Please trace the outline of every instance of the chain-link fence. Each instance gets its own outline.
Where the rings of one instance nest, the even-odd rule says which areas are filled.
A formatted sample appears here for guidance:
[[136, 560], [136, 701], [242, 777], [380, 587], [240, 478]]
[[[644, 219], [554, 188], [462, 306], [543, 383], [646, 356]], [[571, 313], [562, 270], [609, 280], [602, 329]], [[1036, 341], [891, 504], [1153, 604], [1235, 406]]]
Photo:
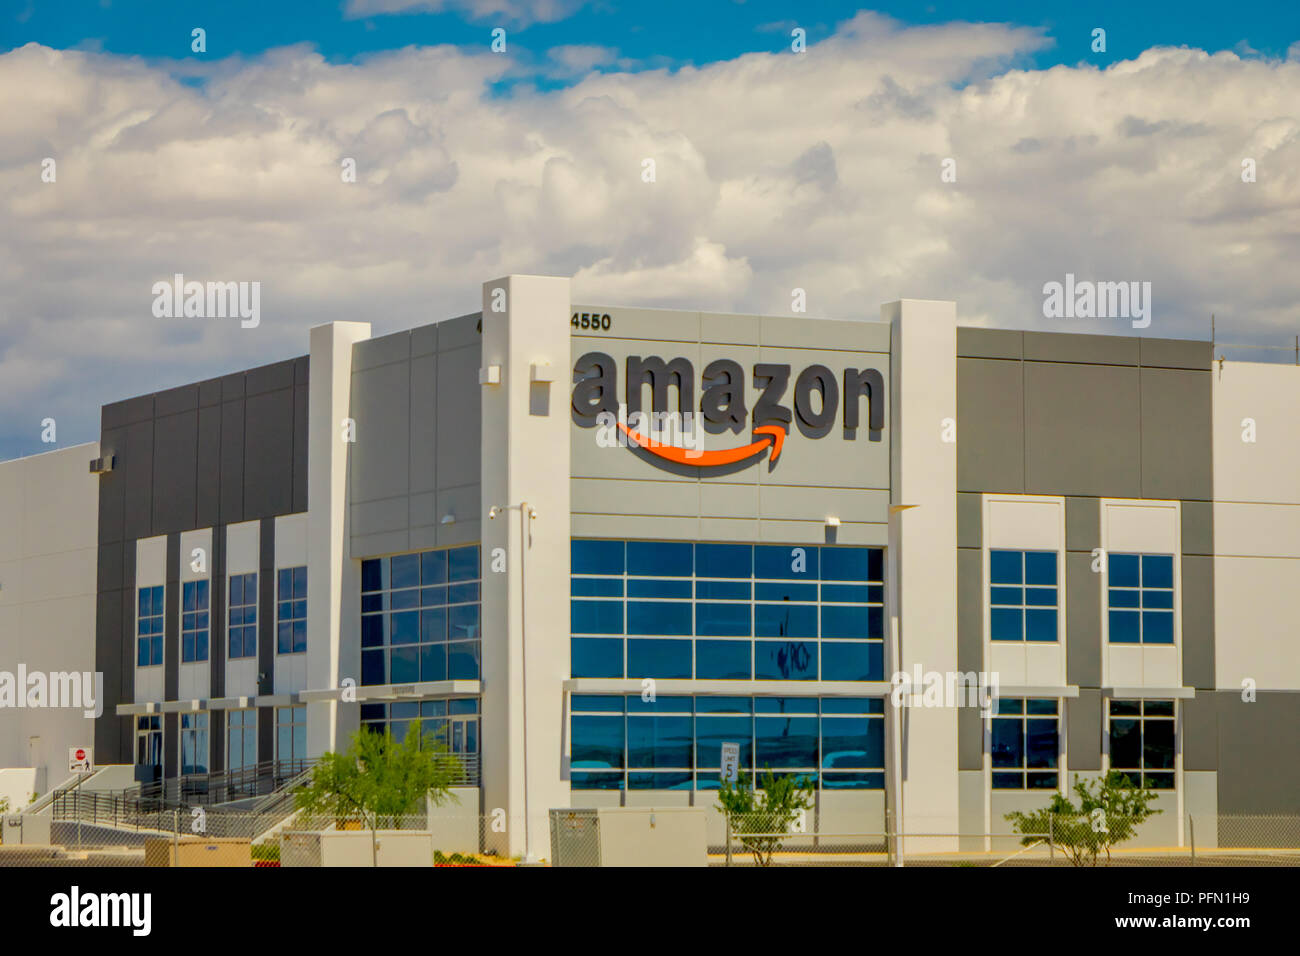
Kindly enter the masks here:
[[709, 846], [709, 864], [715, 866], [946, 866], [953, 867], [1042, 866], [1300, 866], [1300, 817], [1281, 815], [1187, 815], [1181, 841], [1176, 832], [1158, 831], [1154, 837], [1127, 820], [1095, 817], [1045, 817], [1033, 832], [941, 833], [850, 832], [808, 829], [804, 818], [761, 813], [734, 814], [726, 819], [725, 842]]

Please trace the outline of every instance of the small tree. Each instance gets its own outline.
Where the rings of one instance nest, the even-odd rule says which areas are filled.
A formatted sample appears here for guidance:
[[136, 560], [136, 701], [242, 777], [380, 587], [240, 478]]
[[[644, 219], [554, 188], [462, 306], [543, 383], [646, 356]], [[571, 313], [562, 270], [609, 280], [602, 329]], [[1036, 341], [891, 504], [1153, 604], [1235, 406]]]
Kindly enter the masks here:
[[1099, 854], [1104, 850], [1109, 865], [1111, 848], [1132, 837], [1139, 825], [1149, 817], [1162, 811], [1148, 806], [1157, 797], [1154, 790], [1134, 786], [1126, 775], [1112, 770], [1105, 777], [1083, 782], [1076, 773], [1072, 790], [1079, 800], [1078, 806], [1059, 793], [1055, 793], [1049, 806], [1030, 813], [1018, 811], [1006, 814], [1006, 818], [1023, 837], [1021, 843], [1025, 846], [1044, 839], [1062, 850], [1074, 866], [1096, 866]]
[[372, 834], [372, 863], [377, 864], [376, 832], [381, 818], [411, 813], [428, 798], [439, 807], [451, 797], [450, 787], [460, 774], [460, 761], [447, 750], [442, 733], [421, 734], [421, 721], [414, 720], [403, 741], [398, 742], [387, 728], [381, 733], [363, 729], [353, 735], [349, 749], [344, 753], [325, 752], [314, 767], [310, 783], [296, 796], [297, 807], [310, 815], [325, 814], [336, 818], [358, 814]]
[[775, 777], [769, 768], [765, 767], [760, 790], [756, 791], [744, 780], [732, 783], [723, 779], [718, 792], [719, 810], [727, 817], [731, 829], [747, 852], [752, 854], [757, 865], [770, 867], [774, 852], [779, 848], [792, 825], [802, 817], [803, 811], [812, 807], [812, 788], [802, 777], [792, 774]]

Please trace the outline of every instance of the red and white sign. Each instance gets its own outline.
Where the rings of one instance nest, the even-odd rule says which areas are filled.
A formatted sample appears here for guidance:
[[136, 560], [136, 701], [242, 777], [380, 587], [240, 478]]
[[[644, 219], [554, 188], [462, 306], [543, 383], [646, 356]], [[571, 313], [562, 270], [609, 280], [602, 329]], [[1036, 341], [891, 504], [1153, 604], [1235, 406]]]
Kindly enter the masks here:
[[85, 747], [70, 747], [69, 752], [69, 771], [75, 773], [88, 773], [93, 771], [93, 748]]

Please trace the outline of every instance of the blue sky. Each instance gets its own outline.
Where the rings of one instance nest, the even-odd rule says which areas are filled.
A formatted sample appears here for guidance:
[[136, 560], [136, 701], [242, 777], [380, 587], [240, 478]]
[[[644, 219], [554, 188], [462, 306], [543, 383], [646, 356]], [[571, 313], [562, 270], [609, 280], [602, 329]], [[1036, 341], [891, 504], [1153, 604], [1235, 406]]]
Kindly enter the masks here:
[[[746, 52], [783, 49], [789, 42], [789, 28], [796, 23], [807, 30], [809, 42], [818, 42], [860, 9], [872, 9], [910, 25], [955, 21], [1008, 23], [1041, 28], [1052, 44], [1027, 58], [1024, 66], [1042, 68], [1085, 61], [1101, 64], [1134, 57], [1150, 46], [1169, 45], [1281, 57], [1300, 36], [1300, 3], [1151, 2], [1136, 3], [1099, 0], [1085, 4], [1052, 4], [998, 0], [946, 3], [891, 2], [866, 4], [836, 0], [801, 0], [797, 3], [768, 0], [658, 0], [652, 3], [558, 0], [560, 20], [530, 23], [503, 14], [473, 14], [484, 6], [529, 8], [529, 0], [442, 0], [443, 12], [421, 10], [365, 16], [348, 16], [343, 0], [233, 0], [162, 3], [154, 0], [8, 0], [0, 32], [0, 53], [32, 41], [56, 48], [78, 47], [152, 58], [188, 58], [190, 29], [201, 25], [208, 33], [208, 59], [254, 56], [268, 49], [307, 41], [334, 63], [407, 45], [481, 45], [495, 26], [505, 26], [520, 50], [538, 53], [559, 45], [588, 44], [613, 48], [642, 68], [703, 64], [733, 58]], [[1091, 52], [1091, 33], [1097, 26], [1107, 30], [1106, 54]], [[404, 0], [368, 0], [399, 5]]]

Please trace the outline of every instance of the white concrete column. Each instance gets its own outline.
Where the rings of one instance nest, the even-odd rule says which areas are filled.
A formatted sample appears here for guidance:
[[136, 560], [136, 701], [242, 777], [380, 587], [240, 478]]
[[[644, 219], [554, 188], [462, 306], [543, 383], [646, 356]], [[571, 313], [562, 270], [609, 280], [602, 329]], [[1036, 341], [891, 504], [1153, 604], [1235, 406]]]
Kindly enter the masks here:
[[[568, 378], [570, 366], [569, 279], [511, 275], [484, 284], [482, 322], [482, 603], [482, 783], [485, 815], [504, 809], [506, 832], [489, 834], [489, 847], [514, 855], [549, 857], [548, 809], [569, 806], [569, 785], [563, 761], [563, 681], [569, 676], [570, 466], [570, 424]], [[525, 502], [536, 515], [522, 518], [517, 507]], [[488, 518], [493, 506], [505, 509]]]
[[[359, 573], [348, 556], [347, 539], [348, 518], [347, 485], [349, 443], [344, 440], [343, 421], [349, 416], [353, 344], [371, 337], [369, 322], [336, 322], [312, 328], [310, 338], [307, 552], [308, 582], [308, 623], [307, 688], [314, 689], [336, 688], [341, 677], [360, 675], [340, 673], [340, 661], [359, 661]], [[313, 757], [347, 744], [339, 738], [339, 705], [334, 700], [307, 704], [308, 755]]]
[[[890, 582], [893, 612], [899, 616], [900, 670], [910, 674], [914, 668], [946, 674], [957, 670], [957, 625], [956, 442], [944, 442], [945, 419], [956, 420], [956, 335], [955, 302], [903, 300], [881, 306], [882, 319], [891, 323], [891, 504], [915, 506], [893, 514], [890, 543], [896, 577]], [[900, 804], [895, 811], [904, 853], [956, 851], [958, 840], [907, 838], [908, 833], [958, 833], [958, 724], [956, 707], [911, 707], [902, 715]]]

